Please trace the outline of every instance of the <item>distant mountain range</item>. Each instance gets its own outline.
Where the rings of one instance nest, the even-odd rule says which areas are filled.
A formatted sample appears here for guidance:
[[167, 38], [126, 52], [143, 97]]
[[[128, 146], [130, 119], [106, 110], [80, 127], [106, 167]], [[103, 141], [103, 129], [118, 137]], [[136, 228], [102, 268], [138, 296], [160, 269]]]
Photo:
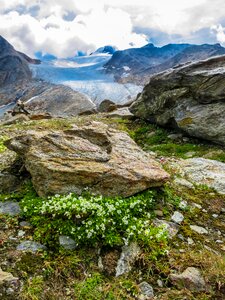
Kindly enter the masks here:
[[152, 44], [148, 44], [141, 48], [134, 48], [121, 51], [117, 51], [113, 54], [111, 59], [106, 63], [104, 67], [107, 73], [113, 73], [116, 81], [121, 82], [134, 82], [142, 84], [149, 81], [149, 76], [177, 66], [186, 63], [206, 59], [213, 56], [216, 56], [225, 54], [225, 48], [218, 44], [211, 45], [207, 44], [200, 45], [182, 44], [169, 44], [162, 47], [156, 47]]

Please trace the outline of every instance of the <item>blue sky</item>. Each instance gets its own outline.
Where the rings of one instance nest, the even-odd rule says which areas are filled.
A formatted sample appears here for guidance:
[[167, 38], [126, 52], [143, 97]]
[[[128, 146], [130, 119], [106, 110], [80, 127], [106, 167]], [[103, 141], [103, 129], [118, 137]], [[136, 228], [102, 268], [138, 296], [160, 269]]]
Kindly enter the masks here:
[[58, 57], [66, 57], [75, 55], [78, 51], [89, 53], [102, 46], [110, 44], [122, 49], [132, 47], [140, 47], [151, 41], [158, 46], [170, 43], [180, 43], [184, 42], [201, 44], [202, 43], [220, 43], [225, 46], [225, 0], [123, 0], [10, 0], [1, 0], [0, 13], [0, 33], [19, 50], [31, 55], [37, 52], [50, 53]]

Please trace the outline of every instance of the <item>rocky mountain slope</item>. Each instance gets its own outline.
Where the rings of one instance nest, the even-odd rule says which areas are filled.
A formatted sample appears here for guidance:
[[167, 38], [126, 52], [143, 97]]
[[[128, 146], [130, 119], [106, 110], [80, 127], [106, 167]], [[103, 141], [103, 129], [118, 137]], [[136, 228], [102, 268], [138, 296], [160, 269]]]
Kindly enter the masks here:
[[17, 102], [19, 100], [23, 102], [27, 109], [31, 114], [44, 113], [48, 113], [57, 116], [67, 116], [76, 115], [85, 111], [90, 111], [96, 108], [95, 106], [89, 97], [75, 91], [68, 87], [61, 85], [56, 85], [32, 78], [32, 74], [28, 64], [39, 64], [40, 60], [31, 59], [26, 55], [17, 51], [2, 37], [0, 37], [0, 118], [3, 118], [4, 113], [8, 110], [13, 108]]
[[136, 116], [140, 117], [163, 126], [171, 126], [185, 132], [191, 136], [197, 137], [221, 144], [225, 146], [225, 123], [224, 119], [225, 107], [225, 56], [222, 56], [194, 63], [176, 69], [167, 71], [161, 74], [152, 77], [149, 83], [145, 87], [143, 91], [132, 105], [130, 109]]
[[184, 63], [201, 60], [214, 56], [225, 54], [225, 49], [219, 44], [211, 45], [205, 44], [201, 45], [181, 44], [169, 44], [162, 47], [156, 47], [152, 44], [149, 44], [141, 48], [129, 49], [115, 52], [112, 57], [105, 65], [106, 71], [113, 73], [116, 79], [120, 82], [135, 82], [139, 83], [148, 82], [149, 78], [152, 74], [155, 74]]

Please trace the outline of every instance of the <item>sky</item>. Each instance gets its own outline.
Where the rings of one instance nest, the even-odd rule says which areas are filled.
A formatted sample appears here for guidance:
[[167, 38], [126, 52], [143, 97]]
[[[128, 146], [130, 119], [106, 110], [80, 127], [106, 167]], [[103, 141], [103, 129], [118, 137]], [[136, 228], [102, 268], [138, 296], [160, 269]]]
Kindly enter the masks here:
[[60, 58], [73, 56], [80, 52], [89, 53], [104, 45], [112, 45], [120, 49], [143, 46], [148, 43], [153, 43], [158, 46], [170, 43], [180, 43], [184, 42], [200, 44], [205, 43], [220, 43], [225, 46], [225, 0], [220, 0], [0, 0], [0, 34], [5, 38], [18, 50], [32, 56], [37, 52], [48, 53]]

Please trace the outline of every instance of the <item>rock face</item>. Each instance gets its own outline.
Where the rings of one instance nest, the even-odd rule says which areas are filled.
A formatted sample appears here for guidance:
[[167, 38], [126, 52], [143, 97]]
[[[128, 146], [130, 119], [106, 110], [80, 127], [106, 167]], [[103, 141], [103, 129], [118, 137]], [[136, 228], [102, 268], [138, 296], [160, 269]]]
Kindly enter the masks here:
[[205, 139], [220, 144], [225, 145], [225, 121], [224, 117], [225, 109], [225, 56], [221, 56], [190, 64], [155, 76], [151, 78], [149, 83], [144, 89], [135, 102], [131, 106], [130, 110], [137, 116], [158, 124], [162, 126], [171, 126], [181, 130], [192, 136]]
[[123, 82], [135, 82], [141, 85], [148, 82], [150, 76], [181, 64], [206, 59], [213, 56], [225, 54], [225, 49], [219, 44], [212, 45], [206, 44], [201, 45], [181, 44], [169, 44], [162, 47], [156, 47], [152, 44], [147, 44], [146, 46], [139, 48], [133, 48], [115, 52], [110, 60], [104, 65], [107, 72], [113, 73], [117, 81]]
[[40, 196], [45, 196], [55, 194], [65, 194], [69, 192], [81, 193], [87, 189], [92, 193], [113, 196], [117, 195], [124, 196], [129, 196], [153, 186], [161, 186], [164, 182], [168, 180], [169, 176], [160, 166], [156, 161], [152, 160], [148, 154], [142, 151], [130, 137], [125, 133], [111, 128], [107, 125], [99, 122], [93, 122], [86, 126], [79, 127], [75, 126], [71, 130], [52, 132], [29, 132], [25, 135], [16, 137], [6, 142], [7, 147], [16, 152], [23, 157], [26, 169], [30, 172], [34, 186]]
[[0, 87], [7, 84], [21, 80], [28, 79], [32, 78], [31, 77], [31, 72], [28, 65], [27, 60], [19, 53], [1, 36], [0, 37]]

